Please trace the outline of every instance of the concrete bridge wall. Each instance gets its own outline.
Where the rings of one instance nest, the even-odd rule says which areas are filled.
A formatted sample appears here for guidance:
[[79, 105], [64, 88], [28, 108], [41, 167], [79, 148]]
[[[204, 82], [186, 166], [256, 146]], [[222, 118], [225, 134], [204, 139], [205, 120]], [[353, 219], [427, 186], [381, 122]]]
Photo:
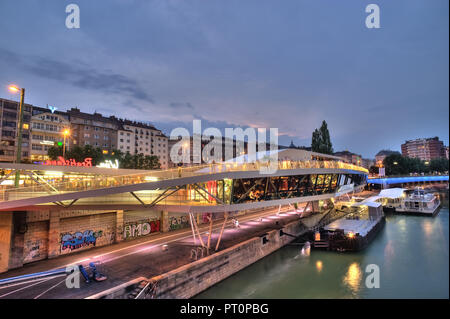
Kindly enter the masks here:
[[26, 211], [0, 212], [0, 273], [12, 269], [21, 267], [25, 264], [49, 258], [54, 258], [65, 254], [69, 254], [96, 247], [108, 245], [125, 240], [130, 240], [160, 232], [164, 232], [189, 226], [178, 214], [170, 215], [167, 211], [149, 210], [143, 210], [130, 212], [105, 210], [100, 211], [84, 210], [73, 210], [51, 211], [40, 210], [38, 211]]

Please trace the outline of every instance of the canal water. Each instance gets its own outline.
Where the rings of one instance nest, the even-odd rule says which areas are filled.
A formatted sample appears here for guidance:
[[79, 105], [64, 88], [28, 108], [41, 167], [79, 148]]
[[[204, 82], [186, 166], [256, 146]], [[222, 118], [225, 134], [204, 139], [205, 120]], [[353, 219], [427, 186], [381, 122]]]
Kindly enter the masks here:
[[[436, 218], [429, 217], [394, 215], [387, 215], [385, 226], [371, 244], [364, 251], [356, 253], [343, 253], [311, 250], [310, 257], [301, 256], [299, 247], [287, 246], [212, 287], [195, 298], [368, 298], [449, 298], [449, 215], [448, 194], [441, 194], [442, 207]], [[373, 272], [365, 267], [371, 264], [377, 264], [380, 272], [380, 288], [366, 288], [366, 278]]]

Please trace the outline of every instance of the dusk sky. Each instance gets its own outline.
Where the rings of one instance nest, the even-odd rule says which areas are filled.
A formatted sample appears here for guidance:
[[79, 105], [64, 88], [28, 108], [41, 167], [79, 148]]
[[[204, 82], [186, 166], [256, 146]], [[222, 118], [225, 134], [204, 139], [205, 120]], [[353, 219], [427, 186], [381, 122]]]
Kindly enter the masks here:
[[[167, 134], [175, 127], [191, 128], [193, 119], [202, 119], [203, 127], [277, 127], [281, 133], [280, 144], [311, 145], [311, 132], [324, 120], [328, 122], [334, 150], [349, 150], [372, 159], [380, 149], [400, 150], [400, 144], [409, 139], [438, 136], [449, 145], [449, 83], [448, 0], [384, 0], [285, 0], [281, 1], [241, 0], [158, 1], [118, 0], [101, 1], [83, 0], [21, 0], [0, 0], [0, 97], [17, 100], [18, 96], [8, 93], [7, 85], [13, 83], [26, 88], [26, 102], [38, 106], [52, 105], [63, 111], [76, 106], [85, 112], [94, 112], [153, 123]], [[377, 3], [381, 10], [381, 29], [369, 29], [365, 27], [366, 5]], [[81, 25], [80, 29], [67, 29], [65, 7], [73, 2], [80, 7]]]

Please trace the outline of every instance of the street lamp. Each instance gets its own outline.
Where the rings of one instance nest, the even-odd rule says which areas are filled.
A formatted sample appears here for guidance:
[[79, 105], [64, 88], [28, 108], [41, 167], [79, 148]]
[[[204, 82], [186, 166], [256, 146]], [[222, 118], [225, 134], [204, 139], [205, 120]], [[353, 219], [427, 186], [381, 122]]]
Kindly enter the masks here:
[[65, 158], [65, 153], [66, 137], [70, 134], [70, 130], [69, 129], [65, 129], [63, 132], [64, 139], [63, 140], [63, 158]]
[[[11, 92], [16, 93], [20, 92], [19, 116], [18, 123], [17, 137], [16, 158], [16, 164], [20, 164], [21, 160], [22, 146], [22, 137], [23, 119], [24, 99], [25, 93], [25, 89], [23, 88], [19, 88], [15, 85], [11, 85], [10, 84], [9, 89]], [[16, 170], [15, 177], [15, 187], [19, 187], [20, 175], [20, 174], [19, 170]]]

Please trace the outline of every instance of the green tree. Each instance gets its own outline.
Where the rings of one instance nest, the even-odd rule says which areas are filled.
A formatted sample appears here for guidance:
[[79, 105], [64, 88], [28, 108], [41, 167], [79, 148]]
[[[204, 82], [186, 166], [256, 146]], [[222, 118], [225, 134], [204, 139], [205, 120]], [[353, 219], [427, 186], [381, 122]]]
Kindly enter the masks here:
[[[84, 160], [84, 159], [88, 157], [92, 158], [92, 162], [94, 166], [103, 161], [105, 156], [100, 148], [95, 148], [90, 145], [83, 146], [85, 147], [75, 146], [68, 150], [66, 148], [65, 157], [67, 160], [72, 158], [80, 162]], [[63, 154], [63, 150], [62, 146], [53, 146], [49, 148], [47, 153], [51, 160], [55, 160]]]
[[315, 129], [313, 133], [312, 134], [312, 140], [311, 145], [312, 151], [321, 153], [326, 154], [333, 154], [333, 149], [329, 131], [325, 119], [322, 123], [321, 127], [319, 129]]
[[384, 159], [383, 164], [386, 168], [386, 175], [406, 175], [412, 173], [425, 174], [437, 172], [443, 173], [448, 172], [449, 168], [449, 163], [448, 159], [444, 158], [437, 158], [430, 161], [423, 161], [418, 158], [403, 157], [402, 155], [398, 154], [393, 154], [388, 156]]
[[[77, 146], [72, 147], [69, 151], [66, 151], [66, 159], [72, 158], [79, 162], [84, 161], [84, 158], [91, 157], [94, 166], [106, 160], [110, 160], [114, 162], [117, 158], [119, 162], [120, 168], [133, 169], [158, 169], [161, 167], [158, 156], [150, 155], [144, 156], [143, 153], [132, 155], [128, 152], [124, 154], [121, 150], [114, 150], [108, 154], [104, 154], [100, 148], [95, 148], [89, 145], [83, 147]], [[49, 157], [54, 160], [61, 156], [62, 156], [62, 147], [57, 146], [49, 147], [48, 153]]]
[[440, 173], [448, 172], [449, 170], [449, 160], [445, 158], [435, 158], [437, 159], [432, 159], [429, 163], [429, 167], [430, 171], [435, 172], [442, 172]]
[[319, 151], [321, 142], [319, 130], [317, 129], [316, 128], [312, 134], [312, 138], [311, 147], [312, 151], [317, 152]]
[[408, 164], [408, 159], [399, 154], [392, 154], [388, 156], [383, 160], [383, 164], [385, 168], [385, 171], [386, 175], [400, 175], [407, 174], [409, 173]]
[[72, 158], [79, 162], [83, 162], [86, 157], [84, 148], [81, 147], [77, 145], [77, 146], [72, 147], [69, 151], [66, 152], [66, 158]]
[[143, 169], [160, 169], [161, 165], [160, 167], [159, 159], [157, 156], [151, 155], [152, 156], [147, 155], [146, 157], [145, 155], [143, 167], [140, 168]]
[[100, 148], [95, 148], [90, 145], [85, 145], [83, 154], [85, 159], [86, 158], [88, 157], [92, 158], [93, 165], [96, 165], [103, 161], [104, 161], [104, 156], [105, 156]]
[[128, 151], [123, 157], [120, 163], [120, 167], [122, 168], [131, 169], [135, 168], [135, 163], [133, 155], [131, 155]]
[[52, 146], [48, 149], [47, 153], [49, 157], [52, 160], [56, 160], [60, 155], [61, 157], [63, 153], [63, 149], [62, 146]]

